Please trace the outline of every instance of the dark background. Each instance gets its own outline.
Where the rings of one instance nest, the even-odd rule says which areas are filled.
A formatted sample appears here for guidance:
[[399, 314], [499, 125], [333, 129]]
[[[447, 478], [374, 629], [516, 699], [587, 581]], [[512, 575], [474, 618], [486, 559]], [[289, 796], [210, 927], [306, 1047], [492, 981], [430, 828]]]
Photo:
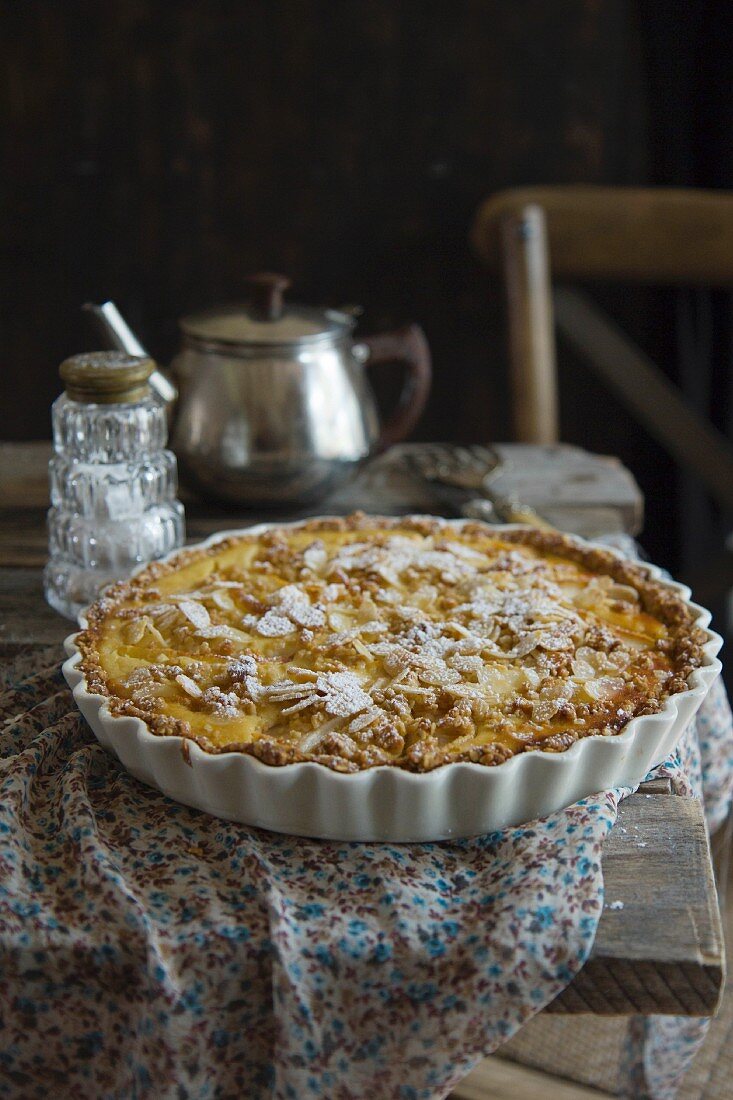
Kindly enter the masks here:
[[[417, 319], [429, 335], [435, 362], [434, 393], [417, 435], [422, 438], [476, 441], [509, 438], [502, 288], [471, 256], [466, 233], [478, 201], [499, 188], [534, 183], [680, 184], [718, 187], [731, 185], [733, 4], [644, 0], [199, 0], [108, 0], [104, 3], [0, 0], [2, 195], [0, 438], [25, 440], [49, 435], [48, 407], [60, 388], [56, 371], [61, 359], [94, 343], [78, 308], [84, 300], [113, 297], [150, 349], [164, 362], [176, 347], [176, 318], [191, 309], [242, 296], [244, 275], [264, 267], [289, 273], [298, 300], [321, 304], [364, 303], [364, 333]], [[640, 480], [648, 499], [647, 544], [655, 557], [673, 569], [692, 572], [720, 540], [720, 518], [632, 421], [561, 348], [563, 437], [591, 449], [619, 453]], [[710, 401], [711, 386], [727, 387], [731, 372], [728, 296], [612, 287], [594, 291], [659, 363], [727, 429], [725, 400]]]

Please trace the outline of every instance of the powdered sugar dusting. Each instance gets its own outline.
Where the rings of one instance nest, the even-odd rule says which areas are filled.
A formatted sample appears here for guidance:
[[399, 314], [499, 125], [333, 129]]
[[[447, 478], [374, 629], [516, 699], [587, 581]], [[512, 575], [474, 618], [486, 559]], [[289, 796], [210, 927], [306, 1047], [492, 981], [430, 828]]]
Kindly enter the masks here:
[[296, 624], [287, 617], [271, 608], [256, 624], [256, 629], [259, 634], [264, 637], [276, 637], [285, 636], [292, 633], [296, 630]]
[[321, 572], [328, 562], [328, 553], [322, 540], [317, 540], [306, 548], [303, 553], [303, 559], [305, 567], [309, 570], [316, 573]]
[[254, 657], [250, 655], [244, 655], [228, 662], [227, 667], [227, 672], [233, 682], [245, 682], [248, 677], [256, 677], [258, 673], [257, 663]]
[[[144, 639], [131, 643], [164, 650], [167, 633], [176, 645], [183, 616], [197, 639], [190, 654], [202, 660], [168, 675], [188, 697], [191, 710], [223, 717], [257, 716], [256, 729], [299, 747], [354, 758], [368, 749], [370, 765], [409, 749], [439, 751], [446, 745], [486, 745], [486, 733], [531, 742], [539, 725], [564, 738], [593, 712], [614, 706], [614, 695], [622, 694], [633, 653], [586, 609], [576, 581], [530, 551], [475, 548], [452, 538], [412, 533], [341, 542], [329, 550], [320, 538], [298, 553], [279, 538], [266, 545], [250, 577], [232, 566], [197, 589], [148, 604]], [[634, 590], [601, 582], [593, 592], [631, 604]], [[138, 690], [165, 698], [165, 685], [150, 680]]]
[[343, 718], [350, 717], [373, 705], [371, 696], [364, 691], [357, 676], [353, 673], [337, 671], [316, 674], [315, 681], [309, 678], [304, 684], [286, 678], [271, 685], [259, 685], [258, 693], [261, 698], [274, 702], [291, 704], [282, 713], [293, 714], [310, 707], [320, 707], [328, 713], [336, 717]]
[[326, 616], [322, 608], [316, 605], [312, 605], [309, 596], [299, 584], [288, 584], [277, 590], [270, 598], [271, 607], [259, 618], [254, 615], [245, 616], [242, 622], [246, 628], [253, 629], [262, 637], [284, 637], [294, 632], [298, 628], [316, 629], [326, 624]]
[[279, 613], [289, 619], [298, 626], [307, 627], [319, 627], [325, 624], [326, 619], [323, 610], [316, 606], [311, 606], [310, 600], [306, 592], [299, 585], [294, 584], [285, 586], [275, 593], [274, 602]]
[[391, 536], [383, 544], [351, 543], [341, 548], [332, 558], [327, 571], [328, 575], [339, 572], [348, 573], [359, 571], [375, 574], [394, 587], [399, 584], [401, 576], [409, 569], [420, 571], [437, 571], [446, 584], [476, 569], [475, 562], [467, 560], [449, 549], [435, 549], [433, 539], [412, 539], [402, 536]]
[[358, 679], [352, 672], [334, 672], [325, 674], [319, 676], [316, 682], [316, 691], [322, 695], [324, 709], [330, 714], [340, 717], [349, 717], [370, 706], [372, 702], [371, 697], [362, 689]]
[[240, 701], [236, 693], [223, 691], [217, 686], [211, 686], [202, 694], [202, 701], [211, 711], [217, 717], [235, 718], [241, 716]]

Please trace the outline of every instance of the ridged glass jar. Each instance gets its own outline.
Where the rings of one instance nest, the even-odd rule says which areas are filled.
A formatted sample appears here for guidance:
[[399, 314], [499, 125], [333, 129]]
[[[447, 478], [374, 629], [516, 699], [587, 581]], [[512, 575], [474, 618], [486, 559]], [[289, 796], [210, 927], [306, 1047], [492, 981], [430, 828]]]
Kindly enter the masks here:
[[153, 361], [116, 352], [97, 352], [70, 358], [59, 369], [67, 390], [52, 405], [54, 454], [49, 465], [52, 508], [48, 511], [49, 558], [44, 575], [45, 599], [62, 614], [76, 620], [78, 612], [94, 600], [103, 586], [127, 576], [140, 563], [164, 556], [184, 543], [184, 507], [176, 500], [177, 474], [175, 455], [165, 448], [167, 437], [166, 407], [146, 383], [154, 368]]

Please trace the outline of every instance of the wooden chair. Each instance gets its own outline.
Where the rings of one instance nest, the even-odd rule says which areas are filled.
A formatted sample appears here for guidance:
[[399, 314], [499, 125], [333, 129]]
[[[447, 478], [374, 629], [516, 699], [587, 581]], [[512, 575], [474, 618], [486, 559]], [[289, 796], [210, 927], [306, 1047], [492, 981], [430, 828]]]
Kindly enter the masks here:
[[[503, 274], [507, 292], [510, 372], [515, 434], [518, 441], [551, 444], [559, 440], [555, 327], [680, 466], [696, 474], [714, 499], [729, 515], [733, 514], [733, 448], [727, 438], [691, 406], [658, 366], [585, 294], [565, 286], [552, 288], [554, 278], [582, 281], [628, 282], [733, 288], [733, 193], [678, 189], [584, 186], [541, 186], [506, 190], [491, 197], [479, 207], [470, 233], [473, 246], [482, 262]], [[730, 871], [733, 831], [733, 809], [713, 839], [713, 858], [722, 907]], [[705, 565], [706, 583], [693, 584], [702, 599], [731, 587], [730, 556]]]
[[723, 192], [583, 186], [540, 186], [502, 191], [484, 202], [477, 212], [471, 234], [474, 250], [487, 265], [503, 272], [507, 290], [511, 380], [516, 439], [527, 442], [552, 443], [558, 440], [558, 399], [554, 331], [556, 327], [661, 445], [684, 467], [697, 474], [713, 498], [726, 509], [733, 511], [733, 448], [723, 434], [692, 408], [665, 375], [586, 294], [563, 287], [552, 292], [551, 278], [733, 287], [733, 194]]

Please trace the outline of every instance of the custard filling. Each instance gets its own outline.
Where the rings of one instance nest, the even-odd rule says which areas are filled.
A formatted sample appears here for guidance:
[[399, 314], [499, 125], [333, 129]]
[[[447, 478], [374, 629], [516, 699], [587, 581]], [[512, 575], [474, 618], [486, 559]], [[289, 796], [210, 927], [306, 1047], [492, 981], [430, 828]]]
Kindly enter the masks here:
[[246, 750], [275, 765], [309, 758], [347, 772], [386, 763], [422, 770], [460, 759], [496, 764], [528, 749], [562, 751], [589, 733], [615, 734], [637, 714], [657, 710], [670, 690], [680, 690], [680, 600], [666, 617], [664, 597], [655, 610], [645, 589], [662, 589], [627, 567], [619, 578], [595, 568], [578, 553], [563, 555], [563, 540], [496, 532], [477, 523], [455, 528], [440, 522], [352, 521], [319, 522], [238, 538], [183, 558], [179, 567], [155, 569], [97, 606], [88, 635], [85, 660], [121, 712], [140, 714], [156, 732], [188, 736], [210, 751]]

